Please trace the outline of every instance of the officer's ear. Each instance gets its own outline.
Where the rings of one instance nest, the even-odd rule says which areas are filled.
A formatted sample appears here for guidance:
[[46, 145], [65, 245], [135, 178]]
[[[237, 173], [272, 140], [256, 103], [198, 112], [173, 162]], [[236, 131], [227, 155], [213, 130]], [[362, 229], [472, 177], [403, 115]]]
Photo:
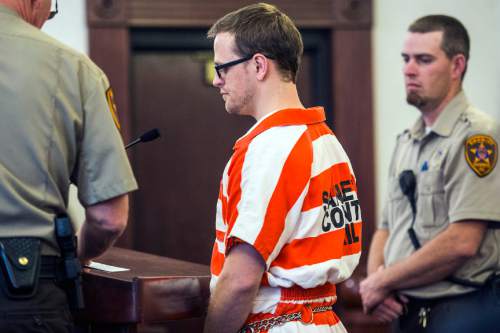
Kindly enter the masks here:
[[458, 54], [454, 56], [453, 56], [451, 60], [452, 66], [452, 78], [455, 79], [461, 79], [462, 75], [465, 71], [466, 65], [467, 60], [466, 60], [464, 55], [462, 54]]

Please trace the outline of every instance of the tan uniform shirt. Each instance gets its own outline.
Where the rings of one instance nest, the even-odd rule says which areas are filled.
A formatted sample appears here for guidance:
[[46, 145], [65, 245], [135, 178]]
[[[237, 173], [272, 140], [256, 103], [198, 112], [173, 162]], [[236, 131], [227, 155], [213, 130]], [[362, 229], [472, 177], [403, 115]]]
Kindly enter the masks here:
[[[402, 193], [399, 183], [399, 176], [403, 170], [413, 170], [417, 180], [416, 198], [417, 204], [417, 211], [414, 229], [422, 246], [441, 232], [451, 223], [463, 220], [489, 220], [491, 227], [500, 227], [500, 168], [495, 166], [498, 153], [497, 143], [500, 139], [500, 125], [494, 119], [471, 106], [464, 95], [461, 91], [443, 111], [431, 129], [427, 132], [421, 117], [412, 129], [406, 131], [398, 137], [390, 166], [388, 196], [380, 225], [380, 229], [388, 229], [389, 235], [384, 251], [386, 265], [390, 265], [411, 255], [415, 251], [407, 232], [412, 222], [412, 213], [409, 201]], [[483, 282], [492, 272], [500, 270], [500, 229], [489, 228], [478, 255], [469, 261], [454, 274], [454, 276], [477, 282]], [[426, 286], [402, 291], [407, 295], [428, 298], [464, 293], [471, 289], [444, 281]]]
[[70, 181], [78, 186], [80, 200], [85, 207], [129, 192], [137, 188], [119, 132], [113, 120], [106, 94], [109, 84], [103, 72], [85, 56], [74, 51], [27, 23], [6, 7], [0, 5], [0, 209], [0, 237], [21, 236], [41, 237], [49, 244], [42, 249], [45, 254], [54, 254], [58, 252], [54, 234], [53, 221], [55, 214], [66, 213]]

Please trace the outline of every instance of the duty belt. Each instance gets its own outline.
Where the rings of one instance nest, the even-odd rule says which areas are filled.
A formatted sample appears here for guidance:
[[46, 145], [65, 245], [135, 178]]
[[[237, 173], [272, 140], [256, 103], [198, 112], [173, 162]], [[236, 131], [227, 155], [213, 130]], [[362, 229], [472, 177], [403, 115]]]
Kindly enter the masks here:
[[[302, 320], [302, 312], [293, 312], [295, 313], [286, 314], [250, 323], [244, 326], [238, 333], [255, 333], [263, 331], [267, 331], [272, 328], [276, 326], [282, 325], [285, 323], [293, 321], [298, 321]], [[316, 307], [311, 309], [313, 315], [316, 313], [324, 312], [333, 310], [330, 304], [329, 306], [324, 306]], [[313, 317], [312, 315], [309, 323], [312, 323]]]
[[39, 277], [43, 279], [52, 279], [59, 280], [63, 278], [64, 271], [63, 273], [61, 266], [61, 258], [56, 256], [41, 256], [41, 262], [40, 273]]

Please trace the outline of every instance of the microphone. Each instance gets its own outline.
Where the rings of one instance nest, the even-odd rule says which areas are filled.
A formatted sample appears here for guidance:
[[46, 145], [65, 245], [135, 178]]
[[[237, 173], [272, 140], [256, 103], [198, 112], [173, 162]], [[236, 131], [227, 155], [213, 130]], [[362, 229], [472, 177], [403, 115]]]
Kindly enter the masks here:
[[407, 231], [410, 239], [415, 249], [420, 249], [421, 245], [415, 231], [413, 227], [414, 227], [416, 216], [416, 209], [415, 192], [417, 184], [416, 180], [416, 176], [412, 170], [404, 170], [400, 175], [399, 180], [399, 184], [401, 189], [403, 193], [408, 199], [410, 203], [412, 211], [412, 221], [410, 227]]
[[416, 179], [415, 175], [412, 170], [404, 170], [400, 175], [399, 180], [399, 184], [402, 191], [405, 196], [410, 197], [414, 197], [414, 195], [416, 187]]
[[125, 146], [125, 150], [141, 142], [147, 142], [152, 141], [160, 137], [160, 133], [158, 129], [156, 128], [155, 128], [148, 131], [143, 134], [138, 138], [129, 143]]

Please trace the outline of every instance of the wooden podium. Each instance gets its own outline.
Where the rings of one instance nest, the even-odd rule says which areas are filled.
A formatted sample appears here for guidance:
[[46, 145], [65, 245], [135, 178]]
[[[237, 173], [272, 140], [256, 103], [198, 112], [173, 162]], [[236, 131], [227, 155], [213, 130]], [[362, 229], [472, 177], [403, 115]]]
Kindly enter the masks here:
[[202, 332], [203, 316], [208, 302], [210, 273], [208, 266], [168, 258], [120, 248], [112, 248], [94, 262], [130, 269], [122, 272], [109, 272], [88, 268], [84, 268], [83, 279], [83, 285], [85, 301], [85, 309], [77, 315], [78, 332], [107, 333], [119, 332], [123, 333]]

